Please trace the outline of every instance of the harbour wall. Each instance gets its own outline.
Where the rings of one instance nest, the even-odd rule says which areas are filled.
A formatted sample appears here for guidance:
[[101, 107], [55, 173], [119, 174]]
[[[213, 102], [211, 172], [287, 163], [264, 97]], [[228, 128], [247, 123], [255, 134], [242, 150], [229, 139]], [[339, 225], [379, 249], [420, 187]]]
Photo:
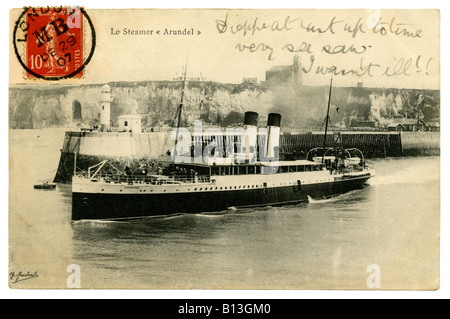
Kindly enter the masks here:
[[440, 155], [440, 132], [401, 132], [402, 150], [402, 156], [429, 156]]
[[[340, 132], [342, 144], [346, 148], [356, 148], [360, 149], [366, 158], [378, 158], [408, 156], [429, 156], [440, 155], [440, 132]], [[284, 133], [280, 138], [280, 142], [281, 152], [288, 154], [294, 152], [297, 154], [306, 154], [311, 148], [322, 146], [324, 137], [323, 133], [315, 133], [310, 132], [306, 133], [296, 133], [288, 134]], [[328, 134], [326, 141], [326, 147], [332, 147], [334, 143], [333, 134]]]
[[[369, 133], [363, 132], [341, 132], [341, 144], [346, 148], [356, 148], [360, 149], [366, 158], [378, 158], [402, 156], [402, 146], [401, 135], [397, 132], [373, 132]], [[287, 154], [292, 153], [299, 154], [299, 156], [306, 155], [311, 148], [323, 146], [324, 133], [310, 133], [294, 134], [283, 134], [280, 141], [281, 152]], [[328, 134], [327, 137], [325, 147], [333, 147], [334, 143], [334, 138], [333, 134]]]
[[135, 133], [131, 132], [66, 132], [62, 150], [61, 153], [75, 153], [83, 155], [114, 157], [126, 157], [130, 158], [149, 157], [154, 158], [164, 153], [172, 147], [173, 143], [168, 132]]
[[135, 162], [154, 162], [168, 160], [166, 152], [173, 147], [173, 143], [168, 132], [135, 133], [131, 132], [66, 132], [61, 152], [60, 159], [54, 182], [66, 183], [70, 183], [75, 169], [78, 171], [84, 170], [104, 160], [108, 160], [108, 162], [114, 166], [122, 169], [126, 165], [132, 166]]
[[[87, 170], [87, 168], [105, 160], [117, 168], [122, 169], [127, 165], [132, 167], [139, 163], [145, 163], [154, 168], [170, 160], [166, 152], [172, 150], [174, 142], [171, 138], [171, 132], [144, 132], [140, 133], [130, 132], [66, 132], [63, 144], [58, 169], [53, 181], [63, 183], [70, 183], [75, 167], [79, 170]], [[341, 132], [341, 143], [346, 148], [359, 148], [366, 158], [378, 158], [408, 156], [431, 156], [440, 154], [440, 132]], [[280, 155], [288, 157], [294, 154], [298, 158], [304, 158], [309, 150], [315, 147], [322, 147], [324, 134], [311, 132], [299, 133], [283, 133], [280, 137]], [[332, 147], [334, 143], [334, 134], [327, 134], [326, 146]]]

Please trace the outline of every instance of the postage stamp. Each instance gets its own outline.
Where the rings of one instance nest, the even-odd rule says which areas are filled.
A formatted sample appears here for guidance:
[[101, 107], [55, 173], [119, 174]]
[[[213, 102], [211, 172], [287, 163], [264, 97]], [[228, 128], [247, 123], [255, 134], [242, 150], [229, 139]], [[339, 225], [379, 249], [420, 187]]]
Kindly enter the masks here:
[[90, 20], [83, 8], [77, 7], [43, 7], [39, 8], [27, 7], [16, 22], [14, 32], [14, 46], [16, 55], [25, 70], [25, 77], [28, 79], [34, 79], [38, 78], [48, 80], [57, 80], [67, 78], [79, 78], [83, 77], [85, 66], [89, 61], [95, 45], [95, 41], [90, 41], [89, 47], [85, 49], [85, 31], [84, 20], [88, 20], [88, 29], [90, 29], [90, 38], [95, 39], [95, 34], [93, 30], [92, 25], [89, 27]]

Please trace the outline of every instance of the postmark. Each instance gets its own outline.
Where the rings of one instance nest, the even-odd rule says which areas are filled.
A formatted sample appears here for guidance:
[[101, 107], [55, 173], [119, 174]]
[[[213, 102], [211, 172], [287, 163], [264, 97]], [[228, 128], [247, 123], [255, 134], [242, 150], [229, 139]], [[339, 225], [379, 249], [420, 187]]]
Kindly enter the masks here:
[[53, 81], [70, 78], [82, 78], [86, 67], [92, 57], [95, 50], [95, 32], [92, 22], [84, 9], [80, 7], [43, 7], [39, 8], [25, 7], [14, 26], [13, 40], [15, 55], [25, 71], [25, 79], [41, 79]]

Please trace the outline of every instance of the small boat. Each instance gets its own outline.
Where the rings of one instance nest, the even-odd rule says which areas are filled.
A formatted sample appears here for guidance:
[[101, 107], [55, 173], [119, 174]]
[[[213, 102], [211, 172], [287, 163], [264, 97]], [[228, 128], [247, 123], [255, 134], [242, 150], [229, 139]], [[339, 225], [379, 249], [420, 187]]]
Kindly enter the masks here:
[[54, 189], [56, 188], [56, 184], [54, 183], [45, 182], [41, 184], [38, 184], [34, 185], [34, 189]]

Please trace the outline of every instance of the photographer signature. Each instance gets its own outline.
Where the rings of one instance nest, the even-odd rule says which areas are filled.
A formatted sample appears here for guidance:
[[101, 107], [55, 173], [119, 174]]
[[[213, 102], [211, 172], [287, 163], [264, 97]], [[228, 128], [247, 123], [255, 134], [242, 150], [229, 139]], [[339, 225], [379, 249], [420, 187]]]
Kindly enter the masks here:
[[27, 271], [29, 272], [10, 272], [9, 277], [10, 280], [12, 284], [16, 284], [16, 283], [28, 280], [37, 278], [39, 277], [38, 272], [39, 271], [31, 272]]

